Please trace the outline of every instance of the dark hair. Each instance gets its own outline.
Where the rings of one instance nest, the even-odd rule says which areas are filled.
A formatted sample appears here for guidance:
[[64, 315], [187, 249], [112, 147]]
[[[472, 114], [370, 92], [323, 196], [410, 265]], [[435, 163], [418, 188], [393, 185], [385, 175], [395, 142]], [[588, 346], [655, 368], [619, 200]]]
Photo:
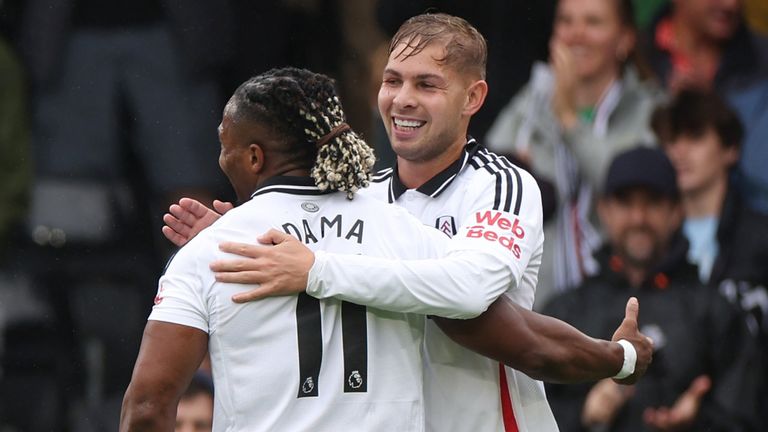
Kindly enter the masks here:
[[443, 64], [449, 65], [460, 71], [470, 71], [476, 73], [481, 79], [485, 79], [487, 58], [487, 44], [485, 39], [478, 30], [462, 18], [441, 13], [427, 13], [412, 17], [404, 22], [393, 37], [390, 44], [389, 51], [390, 56], [399, 44], [403, 44], [412, 49], [406, 53], [402, 50], [397, 55], [406, 58], [416, 55], [433, 42], [438, 41], [445, 44], [445, 57], [436, 60]]
[[280, 137], [281, 147], [272, 150], [285, 154], [289, 161], [310, 170], [316, 184], [321, 189], [345, 191], [350, 199], [359, 188], [368, 186], [371, 175], [371, 169], [375, 161], [372, 149], [352, 130], [346, 126], [344, 112], [335, 89], [333, 80], [327, 76], [302, 69], [289, 67], [271, 70], [250, 79], [238, 87], [231, 100], [236, 106], [235, 115], [244, 116], [249, 120], [271, 128]]
[[703, 136], [711, 127], [718, 136], [723, 147], [740, 147], [744, 132], [742, 124], [737, 115], [717, 94], [710, 90], [684, 89], [677, 94], [668, 104], [657, 107], [651, 118], [651, 125], [657, 137], [662, 145], [668, 144], [681, 136], [688, 136], [696, 138]]
[[212, 379], [206, 374], [202, 372], [196, 372], [193, 377], [189, 385], [181, 397], [181, 399], [187, 399], [195, 397], [199, 394], [206, 394], [213, 398], [214, 394], [214, 389]]
[[627, 53], [627, 57], [622, 62], [622, 68], [630, 64], [634, 66], [641, 80], [653, 79], [654, 75], [653, 70], [639, 48], [641, 42], [640, 39], [641, 36], [636, 23], [635, 10], [632, 0], [613, 0], [614, 5], [621, 24], [632, 31], [635, 36], [635, 43], [631, 50]]

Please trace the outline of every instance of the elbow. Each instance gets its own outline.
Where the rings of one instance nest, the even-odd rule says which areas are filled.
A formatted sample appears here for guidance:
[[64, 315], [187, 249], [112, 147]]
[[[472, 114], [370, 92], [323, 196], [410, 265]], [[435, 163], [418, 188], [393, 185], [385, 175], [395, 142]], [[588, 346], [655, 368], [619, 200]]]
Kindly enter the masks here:
[[485, 312], [489, 307], [492, 302], [493, 301], [488, 299], [482, 295], [475, 294], [469, 296], [466, 300], [466, 306], [463, 311], [464, 313], [464, 319], [476, 318]]
[[469, 290], [464, 295], [455, 297], [453, 300], [453, 306], [440, 315], [445, 318], [466, 320], [476, 318], [485, 312], [490, 305], [490, 302], [480, 293], [474, 293]]
[[474, 272], [469, 272], [463, 275], [462, 279], [455, 281], [457, 288], [450, 298], [446, 297], [445, 300], [449, 301], [452, 306], [452, 310], [444, 317], [456, 319], [469, 319], [476, 318], [486, 312], [493, 302], [501, 295], [505, 292], [510, 285], [509, 280], [502, 278], [494, 278], [477, 270]]
[[553, 363], [535, 349], [530, 349], [523, 352], [518, 352], [517, 355], [507, 357], [503, 362], [508, 366], [524, 373], [534, 379], [544, 381], [552, 381], [553, 377], [552, 370]]

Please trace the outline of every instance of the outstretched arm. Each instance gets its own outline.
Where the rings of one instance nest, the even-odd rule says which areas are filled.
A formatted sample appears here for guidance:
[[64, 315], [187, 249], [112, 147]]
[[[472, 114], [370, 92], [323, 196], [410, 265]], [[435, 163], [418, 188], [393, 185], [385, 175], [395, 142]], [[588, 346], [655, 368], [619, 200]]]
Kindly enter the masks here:
[[207, 350], [208, 335], [198, 329], [181, 325], [151, 320], [146, 326], [139, 353], [134, 369], [132, 378], [124, 397], [119, 430], [123, 432], [136, 431], [170, 431], [174, 429], [178, 401], [198, 368]]
[[[527, 310], [502, 295], [479, 317], [468, 320], [435, 319], [438, 324], [454, 341], [485, 356], [498, 360], [533, 377], [554, 382], [579, 382], [613, 377], [622, 367], [624, 358], [623, 349], [618, 343], [590, 338], [562, 321]], [[243, 259], [214, 262], [211, 267], [216, 273], [217, 280], [233, 283], [255, 283], [262, 284], [253, 290], [236, 295], [234, 300], [244, 302], [270, 296], [290, 294], [306, 290], [309, 272], [315, 260], [315, 255], [303, 245], [288, 235], [271, 230], [260, 241], [278, 244], [271, 248], [239, 243], [227, 243], [220, 246], [222, 250], [243, 256]], [[635, 298], [628, 302], [625, 319], [612, 337], [614, 341], [625, 339], [635, 347], [637, 358], [635, 372], [619, 383], [630, 384], [642, 376], [651, 360], [652, 344], [637, 328], [638, 303]]]
[[[521, 307], [505, 296], [501, 296], [479, 317], [469, 320], [456, 320], [434, 317], [435, 322], [452, 339], [463, 346], [521, 371], [534, 378], [550, 382], [571, 383], [609, 378], [617, 374], [622, 367], [624, 360], [624, 350], [618, 343], [595, 339], [587, 336], [563, 321], [531, 311]], [[638, 355], [634, 373], [618, 383], [632, 384], [643, 375], [651, 361], [653, 348], [651, 340], [639, 332], [637, 325], [637, 317], [639, 310], [637, 299], [631, 298], [627, 303], [625, 319], [614, 334], [613, 341], [624, 339], [633, 345]]]

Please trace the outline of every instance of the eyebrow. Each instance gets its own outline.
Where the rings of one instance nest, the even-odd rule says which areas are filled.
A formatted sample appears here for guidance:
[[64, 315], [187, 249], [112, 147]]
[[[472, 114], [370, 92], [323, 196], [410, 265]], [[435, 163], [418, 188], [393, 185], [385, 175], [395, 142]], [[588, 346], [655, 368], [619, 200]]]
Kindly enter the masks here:
[[402, 75], [402, 74], [395, 70], [390, 68], [385, 68], [384, 72], [382, 73], [387, 74], [398, 76], [398, 77]]
[[[422, 74], [418, 74], [414, 77], [419, 80], [432, 79], [437, 79], [443, 81], [446, 79], [442, 76], [437, 74], [429, 73], [424, 73]], [[388, 74], [400, 77], [403, 75], [401, 73], [391, 68], [384, 69], [384, 74]]]

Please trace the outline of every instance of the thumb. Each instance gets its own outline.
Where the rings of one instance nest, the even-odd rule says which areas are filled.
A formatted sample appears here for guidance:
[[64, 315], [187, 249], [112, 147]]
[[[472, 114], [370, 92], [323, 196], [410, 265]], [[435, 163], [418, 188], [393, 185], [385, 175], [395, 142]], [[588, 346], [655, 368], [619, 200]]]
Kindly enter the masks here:
[[639, 311], [639, 303], [636, 297], [630, 297], [626, 305], [625, 312], [625, 321], [628, 320], [636, 323], [638, 319]]
[[269, 244], [276, 245], [288, 241], [293, 238], [290, 235], [275, 229], [271, 229], [257, 238], [260, 244]]
[[224, 214], [233, 208], [234, 208], [234, 205], [230, 202], [225, 202], [218, 200], [214, 200], [213, 203], [214, 210], [220, 214]]
[[686, 392], [697, 399], [701, 398], [708, 392], [711, 387], [711, 379], [706, 375], [701, 375], [696, 378], [692, 383], [689, 388]]

